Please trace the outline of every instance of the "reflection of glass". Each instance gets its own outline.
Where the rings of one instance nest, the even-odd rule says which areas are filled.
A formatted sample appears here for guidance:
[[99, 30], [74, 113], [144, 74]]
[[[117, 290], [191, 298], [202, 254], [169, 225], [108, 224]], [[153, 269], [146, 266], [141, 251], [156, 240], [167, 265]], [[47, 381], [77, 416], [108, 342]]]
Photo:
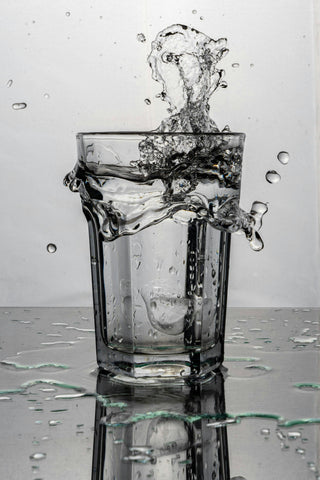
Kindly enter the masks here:
[[220, 365], [222, 361], [230, 242], [230, 233], [238, 228], [238, 222], [241, 168], [244, 135], [232, 133], [181, 134], [151, 133], [134, 133], [110, 134], [78, 134], [79, 159], [75, 168], [65, 179], [72, 191], [80, 191], [83, 208], [89, 227], [93, 289], [95, 313], [98, 365], [122, 377], [150, 379], [158, 376], [158, 381], [203, 377]]
[[[229, 480], [229, 462], [226, 426], [213, 427], [214, 418], [223, 419], [225, 412], [223, 378], [219, 372], [209, 383], [195, 386], [168, 386], [161, 388], [124, 385], [117, 384], [105, 373], [99, 373], [97, 388], [98, 394], [108, 396], [105, 404], [98, 399], [96, 403], [95, 435], [94, 442], [92, 480], [112, 480], [116, 479], [135, 480], [146, 480], [150, 478], [154, 480], [183, 480], [204, 479]], [[108, 401], [111, 406], [105, 406]]]

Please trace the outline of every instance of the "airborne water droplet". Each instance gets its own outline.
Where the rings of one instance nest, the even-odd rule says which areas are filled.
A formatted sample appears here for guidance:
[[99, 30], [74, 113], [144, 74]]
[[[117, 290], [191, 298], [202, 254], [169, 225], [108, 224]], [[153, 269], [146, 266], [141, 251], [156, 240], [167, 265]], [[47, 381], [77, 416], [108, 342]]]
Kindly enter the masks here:
[[138, 35], [137, 33], [137, 40], [142, 43], [145, 42], [146, 42], [146, 38], [144, 34], [143, 33], [139, 33]]
[[289, 153], [285, 151], [282, 151], [278, 153], [277, 158], [281, 164], [282, 163], [283, 165], [287, 165], [289, 161]]
[[8, 89], [9, 88], [12, 86], [13, 82], [13, 80], [11, 79], [9, 79], [6, 85]]
[[148, 105], [152, 104], [151, 103], [151, 100], [148, 98], [147, 98], [143, 101]]
[[261, 435], [268, 436], [270, 435], [270, 429], [268, 428], [262, 428], [260, 431]]
[[70, 17], [71, 14], [70, 11], [66, 11], [68, 12], [65, 12], [65, 15], [68, 17]]
[[195, 10], [192, 10], [192, 14], [197, 14], [197, 10], [193, 9]]
[[47, 93], [45, 93], [44, 96], [45, 99], [49, 99], [50, 97], [51, 96]]
[[46, 248], [48, 249], [46, 250], [50, 253], [55, 253], [57, 249], [57, 246], [55, 244], [51, 243], [49, 243]]
[[223, 88], [227, 88], [228, 86], [227, 82], [225, 81], [221, 81], [219, 84], [220, 87]]
[[281, 180], [281, 176], [274, 170], [270, 170], [266, 173], [265, 177], [268, 183], [272, 184], [276, 184], [277, 183]]
[[232, 63], [232, 67], [235, 68], [239, 68], [240, 64], [236, 62], [237, 63]]
[[27, 106], [28, 105], [24, 102], [18, 102], [13, 104], [12, 103], [12, 108], [15, 110], [21, 110], [26, 108]]

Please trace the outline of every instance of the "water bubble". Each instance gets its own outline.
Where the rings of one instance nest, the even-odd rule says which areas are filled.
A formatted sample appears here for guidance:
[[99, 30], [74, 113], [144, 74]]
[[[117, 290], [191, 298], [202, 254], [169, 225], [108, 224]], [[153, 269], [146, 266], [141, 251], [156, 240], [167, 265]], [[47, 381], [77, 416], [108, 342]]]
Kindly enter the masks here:
[[30, 455], [29, 458], [32, 460], [38, 460], [36, 461], [42, 460], [46, 458], [46, 453], [42, 453], [38, 452], [40, 453], [35, 453]]
[[278, 153], [277, 158], [281, 164], [282, 163], [283, 165], [287, 165], [289, 161], [289, 153], [285, 151], [282, 151]]
[[197, 10], [193, 9], [195, 10], [192, 10], [192, 14], [197, 14]]
[[152, 104], [151, 103], [151, 100], [148, 98], [147, 98], [143, 101], [148, 105]]
[[46, 93], [43, 95], [45, 99], [49, 99], [50, 97], [51, 96], [47, 93]]
[[232, 63], [232, 67], [235, 68], [239, 68], [240, 66], [240, 64], [236, 62], [234, 63]]
[[266, 173], [265, 177], [268, 183], [272, 184], [276, 184], [277, 183], [281, 180], [281, 176], [274, 170], [270, 170]]
[[50, 253], [55, 253], [57, 249], [57, 246], [55, 244], [51, 243], [49, 243], [46, 248], [48, 249], [46, 250]]
[[28, 105], [24, 102], [18, 102], [13, 104], [12, 103], [12, 108], [15, 110], [21, 110], [26, 108], [27, 106]]
[[9, 88], [12, 86], [13, 82], [13, 80], [11, 79], [9, 79], [6, 85], [8, 89]]
[[137, 33], [137, 40], [142, 43], [146, 42], [146, 38], [144, 34], [143, 33], [139, 33], [138, 35]]
[[66, 17], [70, 17], [71, 13], [72, 12], [68, 11], [64, 13], [66, 14], [65, 15]]

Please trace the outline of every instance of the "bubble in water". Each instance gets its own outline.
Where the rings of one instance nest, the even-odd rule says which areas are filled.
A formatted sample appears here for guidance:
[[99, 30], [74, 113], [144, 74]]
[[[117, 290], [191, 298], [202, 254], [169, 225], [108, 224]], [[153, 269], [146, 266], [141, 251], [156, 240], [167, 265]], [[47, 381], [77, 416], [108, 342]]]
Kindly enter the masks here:
[[282, 151], [278, 153], [277, 158], [281, 164], [282, 163], [283, 165], [287, 165], [289, 161], [289, 153], [285, 151]]
[[144, 34], [143, 33], [139, 33], [138, 35], [137, 33], [137, 40], [142, 43], [146, 42], [146, 38]]
[[239, 68], [240, 64], [236, 62], [234, 63], [232, 63], [232, 67], [235, 68]]
[[195, 10], [192, 10], [192, 14], [197, 14], [197, 10], [193, 9]]
[[46, 248], [48, 249], [46, 250], [50, 253], [55, 253], [57, 249], [57, 246], [55, 244], [51, 243], [49, 243]]
[[148, 98], [147, 98], [143, 101], [148, 105], [152, 104], [151, 103], [151, 100]]
[[15, 110], [21, 110], [26, 108], [27, 106], [28, 105], [24, 102], [18, 102], [13, 104], [12, 103], [12, 108]]
[[9, 79], [6, 85], [8, 89], [9, 88], [12, 86], [13, 82], [13, 80], [11, 79]]
[[35, 453], [30, 455], [29, 458], [32, 460], [38, 460], [36, 461], [42, 460], [46, 458], [46, 453], [42, 453], [38, 452], [40, 453]]
[[72, 12], [68, 11], [64, 13], [66, 14], [65, 15], [68, 17], [70, 17], [71, 13]]
[[43, 95], [45, 99], [49, 99], [50, 97], [51, 96], [47, 93], [46, 93]]
[[276, 184], [277, 183], [281, 180], [281, 176], [274, 170], [270, 170], [266, 173], [265, 177], [268, 183], [272, 184]]

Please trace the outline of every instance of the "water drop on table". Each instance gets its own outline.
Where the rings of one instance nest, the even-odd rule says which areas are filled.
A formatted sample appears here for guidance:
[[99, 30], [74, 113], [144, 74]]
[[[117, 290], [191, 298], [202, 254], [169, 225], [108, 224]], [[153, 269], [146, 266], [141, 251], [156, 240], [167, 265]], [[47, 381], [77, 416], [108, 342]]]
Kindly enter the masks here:
[[270, 170], [266, 173], [265, 177], [268, 183], [272, 184], [276, 184], [277, 183], [281, 180], [281, 176], [274, 170]]
[[36, 461], [42, 460], [46, 458], [46, 453], [41, 453], [40, 452], [32, 454], [28, 457], [32, 460], [38, 460]]
[[15, 110], [21, 110], [26, 108], [27, 106], [28, 105], [24, 102], [18, 102], [13, 104], [12, 103], [12, 108]]
[[46, 248], [48, 249], [46, 250], [50, 253], [55, 253], [57, 249], [56, 245], [52, 243], [49, 243]]
[[277, 158], [281, 164], [282, 163], [283, 165], [287, 165], [289, 161], [289, 153], [285, 151], [282, 151], [278, 153]]

